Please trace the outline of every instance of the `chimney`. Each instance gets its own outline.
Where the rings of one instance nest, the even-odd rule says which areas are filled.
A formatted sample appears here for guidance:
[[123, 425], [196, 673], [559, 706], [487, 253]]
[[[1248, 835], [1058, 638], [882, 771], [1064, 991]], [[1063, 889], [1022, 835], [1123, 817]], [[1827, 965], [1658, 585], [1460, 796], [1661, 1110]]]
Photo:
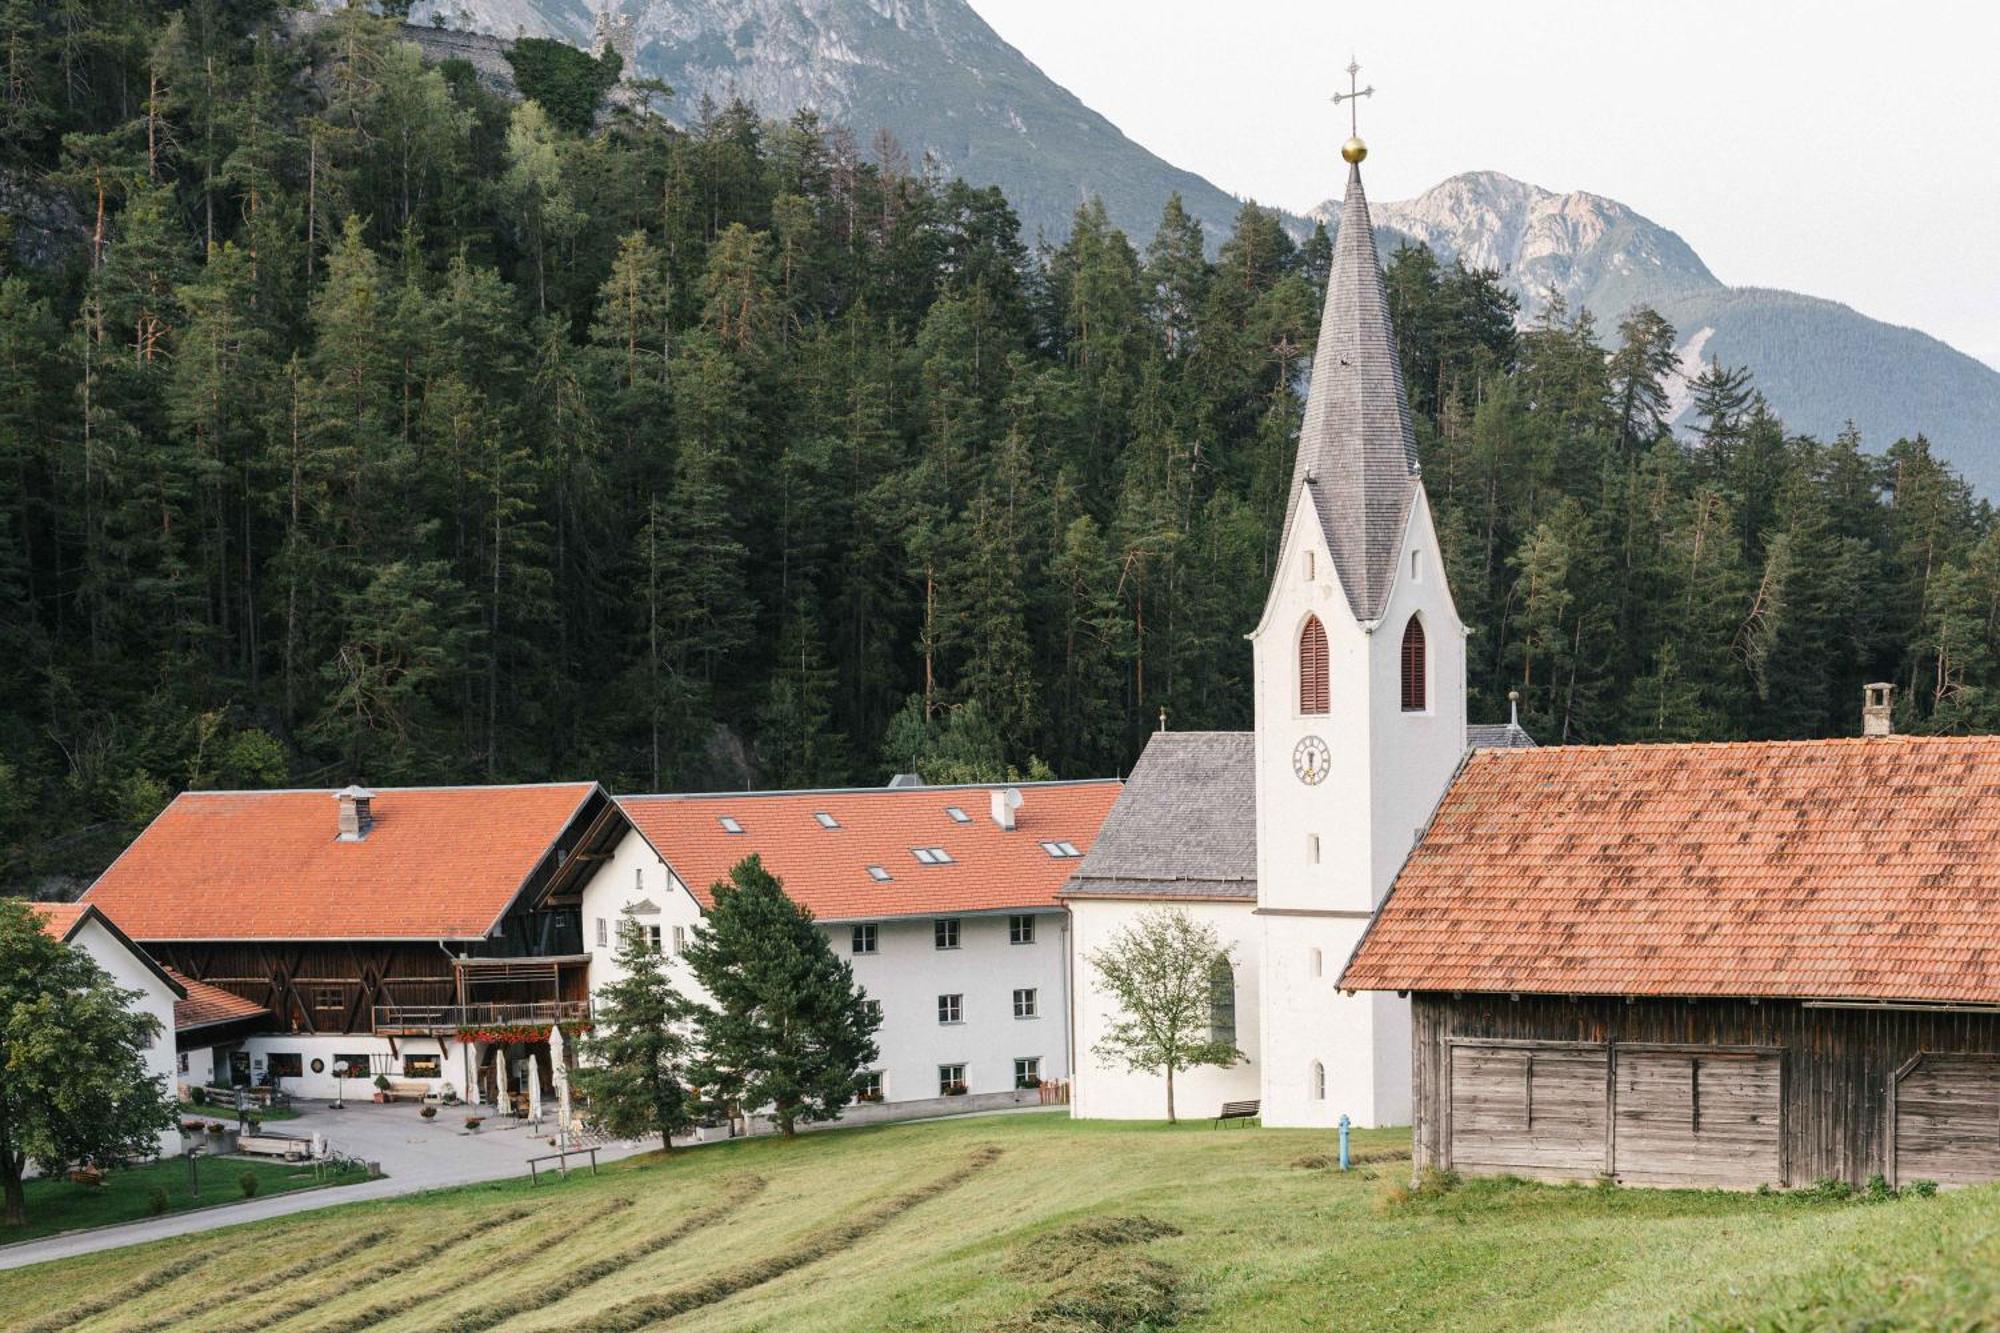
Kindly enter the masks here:
[[1022, 797], [1018, 788], [995, 789], [991, 794], [991, 813], [994, 823], [1003, 831], [1013, 831], [1016, 826], [1016, 814], [1022, 803]]
[[1865, 698], [1863, 713], [1863, 737], [1879, 737], [1893, 735], [1892, 709], [1895, 686], [1888, 682], [1869, 683], [1864, 686]]
[[366, 788], [352, 784], [334, 794], [338, 808], [338, 841], [357, 842], [365, 839], [372, 827], [371, 803], [374, 794]]

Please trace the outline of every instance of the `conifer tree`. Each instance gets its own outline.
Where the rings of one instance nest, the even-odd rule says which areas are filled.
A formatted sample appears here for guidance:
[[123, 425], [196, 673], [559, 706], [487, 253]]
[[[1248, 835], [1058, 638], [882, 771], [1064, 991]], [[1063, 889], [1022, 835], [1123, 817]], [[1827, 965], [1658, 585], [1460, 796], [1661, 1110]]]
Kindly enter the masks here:
[[837, 956], [809, 913], [786, 896], [780, 883], [754, 854], [733, 868], [729, 880], [713, 885], [714, 906], [688, 947], [686, 960], [711, 999], [696, 1014], [703, 1052], [696, 1077], [720, 1099], [749, 1113], [768, 1111], [786, 1138], [794, 1136], [800, 1124], [836, 1119], [855, 1093], [859, 1074], [879, 1053], [872, 1037], [879, 1021], [847, 962]]
[[591, 1120], [613, 1137], [628, 1138], [657, 1135], [665, 1152], [673, 1152], [672, 1136], [686, 1132], [694, 1124], [698, 1102], [689, 1081], [694, 1048], [691, 1035], [696, 1009], [669, 977], [663, 956], [650, 944], [637, 920], [628, 917], [619, 923], [614, 979], [599, 990], [594, 1007], [595, 1026], [580, 1048], [584, 1063], [575, 1076], [580, 1091], [588, 1098]]

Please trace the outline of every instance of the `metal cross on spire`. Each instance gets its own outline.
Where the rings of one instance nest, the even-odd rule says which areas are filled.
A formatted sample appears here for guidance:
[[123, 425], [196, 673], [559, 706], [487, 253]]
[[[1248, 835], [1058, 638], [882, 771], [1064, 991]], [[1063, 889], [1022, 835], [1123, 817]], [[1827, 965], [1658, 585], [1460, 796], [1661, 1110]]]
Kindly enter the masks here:
[[1346, 71], [1350, 77], [1350, 89], [1345, 92], [1336, 92], [1331, 99], [1336, 106], [1344, 102], [1350, 103], [1350, 133], [1358, 136], [1358, 126], [1356, 118], [1356, 108], [1353, 104], [1360, 98], [1372, 96], [1376, 91], [1372, 85], [1362, 89], [1356, 86], [1360, 67], [1352, 57]]

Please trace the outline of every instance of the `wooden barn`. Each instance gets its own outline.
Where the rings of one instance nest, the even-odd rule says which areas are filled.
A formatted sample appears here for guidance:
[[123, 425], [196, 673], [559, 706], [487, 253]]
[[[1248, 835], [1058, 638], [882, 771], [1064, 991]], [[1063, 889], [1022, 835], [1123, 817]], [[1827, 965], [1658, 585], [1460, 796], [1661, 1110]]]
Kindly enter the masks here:
[[1474, 754], [1453, 783], [1337, 984], [1344, 990], [1395, 990], [1413, 998], [1415, 1166], [1471, 1173], [1673, 1186], [1796, 1186], [1822, 1179], [1959, 1184], [2000, 1178], [2000, 737], [1874, 737], [1852, 740], [1494, 750]]

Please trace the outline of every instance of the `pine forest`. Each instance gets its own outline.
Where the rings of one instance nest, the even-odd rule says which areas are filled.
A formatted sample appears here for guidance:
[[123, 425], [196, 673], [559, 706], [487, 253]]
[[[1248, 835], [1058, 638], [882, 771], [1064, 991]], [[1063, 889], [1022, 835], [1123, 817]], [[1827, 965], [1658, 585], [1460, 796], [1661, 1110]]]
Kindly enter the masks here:
[[[1331, 244], [1249, 204], [1220, 238], [1170, 204], [1152, 235], [1127, 237], [1086, 204], [1064, 237], [1025, 236], [1004, 196], [954, 180], [881, 134], [734, 105], [683, 105], [662, 87], [607, 101], [616, 61], [528, 41], [513, 56], [526, 101], [501, 99], [462, 62], [428, 65], [388, 20], [353, 7], [309, 28], [270, 3], [0, 0], [0, 699], [0, 860], [11, 892], [94, 871], [180, 788], [600, 779], [616, 791], [873, 784], [912, 769], [937, 782], [1122, 773], [1153, 729], [1240, 729], [1250, 724], [1249, 649], [1279, 531]], [[1990, 730], [2000, 723], [2000, 546], [1991, 511], [1921, 440], [1810, 439], [1786, 431], [1744, 370], [1717, 364], [1682, 382], [1667, 322], [1643, 307], [1603, 321], [1558, 307], [1525, 329], [1497, 279], [1408, 248], [1383, 253], [1424, 468], [1470, 645], [1472, 720], [1520, 719], [1542, 743], [1853, 735], [1866, 680], [1897, 683], [1899, 730]], [[1666, 425], [1687, 393], [1691, 426]]]

